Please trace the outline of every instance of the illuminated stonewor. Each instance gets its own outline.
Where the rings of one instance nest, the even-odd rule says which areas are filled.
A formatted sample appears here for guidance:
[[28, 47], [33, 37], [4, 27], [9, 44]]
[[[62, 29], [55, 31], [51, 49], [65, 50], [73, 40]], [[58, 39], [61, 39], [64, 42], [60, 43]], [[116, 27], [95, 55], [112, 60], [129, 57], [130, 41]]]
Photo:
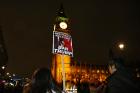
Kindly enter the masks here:
[[91, 84], [94, 83], [102, 82], [105, 81], [105, 80], [108, 76], [109, 74], [107, 68], [107, 66], [105, 65], [99, 65], [91, 64], [87, 64], [87, 62], [83, 63], [84, 62], [72, 62], [71, 67], [72, 71], [71, 72], [72, 79], [70, 80], [73, 81], [75, 83], [77, 83], [79, 80], [82, 84], [82, 82], [87, 82]]
[[[72, 39], [70, 33], [71, 32], [70, 27], [69, 19], [66, 16], [64, 12], [64, 9], [62, 5], [61, 5], [60, 9], [57, 11], [57, 15], [55, 20], [53, 34], [53, 59], [52, 66], [51, 70], [54, 78], [57, 82], [57, 83], [61, 84], [62, 82], [63, 77], [62, 73], [63, 69], [61, 68], [64, 66], [65, 78], [66, 82], [67, 81], [71, 79], [70, 75], [71, 73], [71, 69], [70, 65], [71, 61], [71, 56], [73, 56], [72, 41]], [[64, 65], [62, 66], [62, 60], [64, 63]]]
[[[62, 61], [60, 54], [57, 54], [56, 57], [56, 63], [57, 61], [56, 66], [57, 64], [56, 71], [56, 79], [58, 83], [61, 83], [62, 81], [62, 68], [61, 59]], [[70, 80], [71, 79], [70, 76], [69, 76], [71, 71], [70, 70], [70, 57], [66, 55], [64, 55], [64, 65], [66, 76], [66, 81]]]

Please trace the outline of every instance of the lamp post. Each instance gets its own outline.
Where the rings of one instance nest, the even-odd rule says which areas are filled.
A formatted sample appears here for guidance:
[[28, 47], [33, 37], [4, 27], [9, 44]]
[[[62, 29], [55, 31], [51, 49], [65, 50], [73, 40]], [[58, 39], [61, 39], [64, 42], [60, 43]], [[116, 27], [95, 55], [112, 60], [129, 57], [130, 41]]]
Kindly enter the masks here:
[[1, 67], [0, 68], [0, 74], [2, 77], [6, 75], [5, 74], [6, 66], [5, 65]]
[[112, 44], [114, 45], [110, 48], [109, 53], [109, 59], [111, 60], [115, 58], [121, 58], [122, 57], [123, 59], [124, 55], [123, 56], [124, 52], [123, 54], [125, 48], [125, 44], [121, 42], [119, 43]]
[[126, 47], [124, 43], [120, 43], [118, 44], [119, 52], [119, 57], [123, 59], [125, 58], [124, 51], [125, 47]]

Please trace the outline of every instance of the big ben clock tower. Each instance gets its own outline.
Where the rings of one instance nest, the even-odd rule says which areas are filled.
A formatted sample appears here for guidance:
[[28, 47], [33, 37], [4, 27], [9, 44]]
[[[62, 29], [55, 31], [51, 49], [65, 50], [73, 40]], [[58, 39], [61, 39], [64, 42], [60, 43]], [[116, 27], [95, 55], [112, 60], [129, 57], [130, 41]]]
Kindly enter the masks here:
[[60, 7], [61, 8], [57, 11], [57, 15], [55, 21], [54, 27], [54, 31], [57, 31], [55, 30], [62, 32], [69, 33], [70, 31], [70, 24], [69, 19], [65, 14], [64, 9], [62, 3]]
[[65, 14], [64, 10], [63, 5], [61, 5], [59, 10], [57, 11], [57, 15], [54, 23], [53, 36], [53, 50], [52, 48], [53, 56], [52, 69], [52, 73], [54, 78], [57, 82], [57, 83], [61, 84], [63, 81], [63, 88], [64, 90], [65, 83], [66, 81], [71, 79], [70, 77], [71, 71], [70, 64], [71, 60], [71, 56], [72, 58], [73, 56], [72, 39], [70, 33], [71, 32], [69, 19]]

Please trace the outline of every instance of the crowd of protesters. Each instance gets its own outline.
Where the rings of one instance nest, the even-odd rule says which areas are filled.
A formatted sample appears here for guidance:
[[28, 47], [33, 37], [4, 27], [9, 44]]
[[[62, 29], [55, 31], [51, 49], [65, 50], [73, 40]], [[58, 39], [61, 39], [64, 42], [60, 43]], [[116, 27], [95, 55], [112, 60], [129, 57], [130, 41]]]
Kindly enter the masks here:
[[[80, 80], [79, 79], [75, 85], [77, 86], [77, 93], [140, 93], [140, 87], [138, 81], [135, 81], [135, 80], [132, 74], [129, 70], [125, 68], [124, 62], [122, 59], [116, 58], [117, 59], [113, 59], [108, 62], [108, 68], [110, 75], [105, 81], [97, 85], [93, 83], [91, 84], [90, 84], [86, 82], [80, 82]], [[51, 71], [47, 68], [40, 68], [36, 70], [35, 70], [30, 81], [23, 85], [19, 82], [16, 83], [15, 87], [11, 87], [10, 85], [6, 87], [5, 88], [4, 84], [0, 83], [0, 93], [67, 93], [67, 91], [63, 91], [57, 84], [53, 78], [51, 74]]]

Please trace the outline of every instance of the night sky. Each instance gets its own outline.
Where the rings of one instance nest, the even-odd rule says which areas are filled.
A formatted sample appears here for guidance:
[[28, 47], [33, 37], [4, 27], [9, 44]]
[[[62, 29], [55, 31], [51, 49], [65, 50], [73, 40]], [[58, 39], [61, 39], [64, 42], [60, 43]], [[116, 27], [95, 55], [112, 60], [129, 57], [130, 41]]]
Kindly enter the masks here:
[[74, 53], [74, 57], [73, 59], [79, 62], [85, 62], [95, 64], [106, 64], [108, 60], [108, 52], [109, 48], [115, 46], [113, 45], [119, 42], [123, 42], [126, 46], [124, 51], [127, 61], [140, 60], [140, 16], [140, 7], [139, 3], [134, 0], [125, 0], [127, 1], [121, 0], [36, 0], [38, 1], [32, 0], [28, 0], [20, 1], [18, 0], [14, 2], [14, 0], [4, 0], [5, 2], [0, 1], [0, 25], [1, 25], [4, 37], [6, 49], [7, 49], [9, 59], [8, 60], [8, 65], [7, 70], [12, 73], [16, 73], [22, 75], [31, 74], [36, 68], [44, 66], [50, 66], [47, 64], [50, 64], [52, 59], [52, 38], [53, 24], [55, 19], [56, 13], [60, 6], [61, 1], [62, 1], [65, 9], [66, 15], [70, 18], [72, 33]]

